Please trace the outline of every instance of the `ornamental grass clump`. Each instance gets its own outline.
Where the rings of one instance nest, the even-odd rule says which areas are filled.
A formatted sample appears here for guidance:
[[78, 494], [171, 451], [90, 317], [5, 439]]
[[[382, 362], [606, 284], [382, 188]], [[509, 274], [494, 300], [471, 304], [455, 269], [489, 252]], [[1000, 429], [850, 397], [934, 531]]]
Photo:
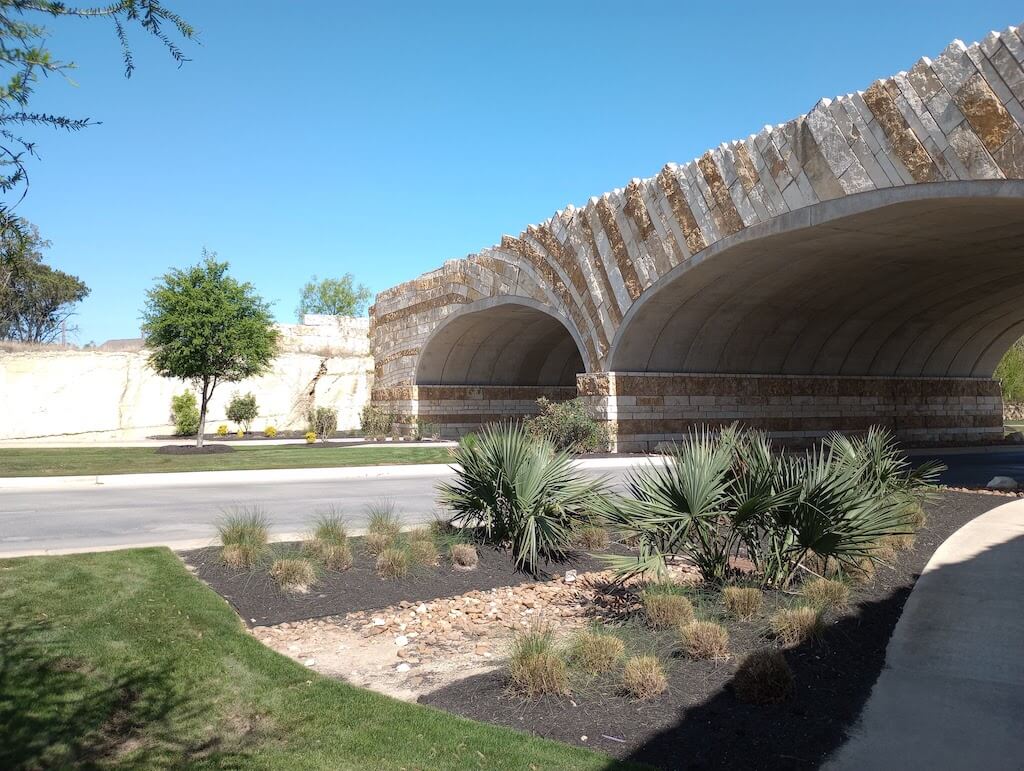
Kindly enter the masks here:
[[535, 576], [539, 574], [541, 561], [563, 561], [572, 545], [574, 534], [590, 517], [597, 506], [605, 487], [604, 481], [587, 477], [576, 468], [571, 457], [544, 439], [532, 436], [519, 425], [493, 425], [484, 428], [479, 434], [464, 436], [454, 453], [455, 481], [439, 486], [442, 503], [453, 512], [452, 524], [475, 531], [487, 542], [510, 549], [517, 568]]
[[401, 532], [401, 523], [394, 509], [394, 504], [388, 501], [382, 501], [367, 506], [368, 524], [367, 529], [369, 533], [387, 537], [393, 541], [397, 540]]
[[271, 566], [270, 575], [284, 591], [304, 593], [315, 582], [316, 576], [313, 564], [309, 560], [302, 558], [283, 558], [275, 561]]
[[339, 515], [328, 514], [320, 517], [314, 525], [312, 536], [305, 544], [305, 548], [324, 564], [327, 569], [340, 571], [351, 568], [353, 559], [344, 521]]
[[824, 630], [822, 611], [817, 608], [806, 606], [779, 610], [770, 619], [770, 627], [773, 635], [784, 647], [792, 647], [804, 642], [820, 639]]
[[408, 549], [410, 561], [412, 564], [420, 566], [436, 566], [439, 560], [439, 552], [432, 540], [413, 540], [408, 543]]
[[217, 525], [219, 537], [222, 545], [221, 556], [224, 562], [233, 568], [240, 569], [254, 567], [268, 551], [268, 522], [262, 510], [257, 507], [241, 507], [224, 513]]
[[375, 567], [378, 575], [383, 578], [393, 580], [403, 578], [408, 575], [410, 564], [410, 556], [408, 549], [393, 546], [383, 549], [377, 556]]
[[728, 657], [728, 648], [729, 636], [725, 627], [715, 622], [704, 620], [695, 620], [681, 626], [678, 631], [680, 646], [683, 652], [692, 659], [719, 659]]
[[794, 683], [793, 673], [781, 651], [771, 648], [765, 648], [754, 651], [745, 658], [737, 670], [732, 682], [733, 689], [737, 697], [743, 702], [762, 705], [780, 702], [789, 697], [793, 691]]
[[722, 600], [727, 611], [735, 618], [746, 621], [753, 619], [760, 611], [763, 605], [763, 593], [759, 588], [750, 587], [726, 586], [722, 591]]
[[838, 580], [821, 578], [813, 578], [804, 582], [801, 587], [801, 593], [805, 601], [812, 607], [821, 611], [838, 610], [846, 607], [849, 600], [850, 589], [848, 585]]
[[610, 536], [605, 528], [591, 525], [581, 528], [576, 535], [576, 542], [581, 548], [593, 551], [601, 551], [607, 549], [610, 544]]
[[625, 694], [637, 700], [644, 700], [652, 698], [666, 691], [668, 686], [667, 678], [660, 662], [656, 656], [645, 655], [633, 657], [627, 660], [623, 668], [621, 683]]
[[588, 630], [580, 633], [573, 639], [569, 651], [569, 660], [578, 669], [589, 674], [595, 675], [609, 671], [625, 654], [625, 645], [623, 641], [614, 635], [594, 630]]
[[656, 629], [666, 629], [683, 625], [693, 620], [694, 616], [694, 610], [692, 602], [684, 595], [660, 588], [649, 588], [642, 593], [641, 599], [643, 614], [648, 625]]
[[450, 556], [453, 566], [458, 570], [471, 570], [476, 568], [479, 559], [477, 551], [475, 546], [471, 544], [452, 544], [450, 547]]
[[519, 634], [513, 639], [508, 664], [508, 676], [510, 689], [518, 694], [533, 698], [549, 695], [566, 695], [570, 692], [568, 670], [564, 656], [556, 649], [552, 632], [545, 628], [535, 628]]

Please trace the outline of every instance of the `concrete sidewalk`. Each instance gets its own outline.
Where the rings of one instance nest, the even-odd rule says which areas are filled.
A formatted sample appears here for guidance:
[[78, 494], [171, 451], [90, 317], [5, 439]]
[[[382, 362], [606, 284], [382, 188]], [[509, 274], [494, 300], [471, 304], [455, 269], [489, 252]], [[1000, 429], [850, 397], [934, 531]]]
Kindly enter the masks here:
[[912, 591], [886, 651], [886, 663], [849, 741], [825, 767], [835, 770], [894, 769], [1024, 769], [1024, 499], [995, 508], [962, 527], [938, 548]]

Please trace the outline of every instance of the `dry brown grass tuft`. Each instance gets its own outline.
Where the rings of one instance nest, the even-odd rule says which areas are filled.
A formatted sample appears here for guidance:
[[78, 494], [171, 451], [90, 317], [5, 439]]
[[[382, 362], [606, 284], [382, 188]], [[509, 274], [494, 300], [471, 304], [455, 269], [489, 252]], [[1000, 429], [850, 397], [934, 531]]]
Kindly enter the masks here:
[[906, 521], [910, 528], [916, 531], [922, 528], [926, 523], [927, 517], [921, 505], [916, 503], [909, 506], [906, 511]]
[[569, 693], [569, 679], [567, 666], [563, 656], [555, 649], [553, 635], [549, 630], [538, 628], [519, 634], [513, 639], [511, 652], [508, 663], [509, 686], [513, 691], [532, 698], [547, 695], [565, 695]]
[[610, 537], [606, 529], [596, 526], [589, 526], [581, 529], [576, 536], [576, 542], [581, 548], [596, 551], [606, 550], [610, 544]]
[[456, 569], [463, 570], [469, 570], [474, 569], [477, 565], [479, 560], [476, 548], [471, 544], [453, 544], [450, 548], [450, 557], [453, 565]]
[[607, 671], [619, 661], [625, 654], [625, 646], [622, 640], [613, 635], [595, 631], [584, 631], [576, 636], [570, 648], [570, 661], [580, 669], [591, 674], [598, 674]]
[[861, 585], [870, 583], [874, 579], [875, 573], [875, 565], [872, 559], [866, 557], [859, 560], [856, 566], [848, 566], [844, 568], [845, 575], [853, 582]]
[[221, 557], [223, 562], [230, 567], [237, 569], [249, 569], [255, 566], [260, 560], [265, 551], [265, 547], [249, 544], [227, 544], [221, 548]]
[[286, 591], [301, 592], [307, 591], [309, 586], [315, 582], [316, 577], [313, 565], [309, 560], [302, 558], [286, 558], [277, 560], [271, 565], [270, 574], [282, 589]]
[[850, 589], [845, 583], [834, 579], [814, 578], [803, 583], [801, 587], [801, 593], [811, 607], [824, 611], [845, 608], [848, 604]]
[[391, 535], [369, 532], [364, 536], [363, 543], [363, 547], [367, 554], [374, 556], [378, 555], [385, 550], [394, 547], [397, 542], [397, 538]]
[[353, 557], [351, 549], [347, 542], [337, 543], [321, 543], [317, 542], [315, 548], [315, 553], [327, 569], [337, 571], [345, 571], [352, 567]]
[[793, 674], [783, 654], [778, 649], [764, 648], [753, 652], [746, 657], [738, 669], [732, 682], [735, 693], [741, 701], [753, 704], [768, 704], [783, 701], [793, 692]]
[[684, 595], [655, 590], [647, 590], [641, 596], [645, 616], [649, 625], [657, 629], [666, 629], [683, 625], [693, 620], [694, 614], [694, 609], [690, 600]]
[[915, 544], [916, 539], [913, 534], [906, 533], [887, 536], [881, 540], [887, 548], [894, 554], [912, 550]]
[[439, 553], [437, 548], [432, 540], [414, 540], [410, 542], [408, 550], [410, 559], [413, 564], [423, 566], [433, 566], [437, 565], [439, 558]]
[[304, 543], [305, 550], [311, 554], [329, 569], [339, 571], [347, 570], [351, 567], [353, 560], [351, 549], [348, 542], [347, 532], [343, 520], [336, 516], [326, 516], [320, 518], [315, 525], [311, 539]]
[[695, 620], [679, 628], [679, 637], [682, 650], [692, 659], [719, 659], [728, 657], [728, 648], [729, 636], [725, 627], [715, 622], [702, 620]]
[[769, 619], [772, 632], [782, 645], [789, 647], [808, 641], [820, 638], [824, 629], [822, 614], [819, 609], [807, 606], [779, 610]]
[[405, 577], [409, 573], [410, 559], [408, 550], [395, 547], [384, 548], [377, 556], [376, 563], [376, 571], [379, 576], [386, 579], [397, 579]]
[[760, 611], [763, 605], [763, 594], [761, 590], [753, 587], [746, 587], [726, 586], [722, 592], [722, 598], [726, 610], [735, 617], [742, 620], [749, 620], [755, 617]]
[[668, 686], [667, 679], [660, 661], [655, 656], [636, 656], [627, 660], [623, 668], [622, 677], [622, 688], [627, 695], [639, 700], [645, 700], [665, 692]]
[[838, 563], [834, 559], [818, 555], [814, 553], [809, 553], [804, 559], [802, 563], [807, 569], [816, 574], [823, 577], [831, 577], [836, 575], [839, 571]]

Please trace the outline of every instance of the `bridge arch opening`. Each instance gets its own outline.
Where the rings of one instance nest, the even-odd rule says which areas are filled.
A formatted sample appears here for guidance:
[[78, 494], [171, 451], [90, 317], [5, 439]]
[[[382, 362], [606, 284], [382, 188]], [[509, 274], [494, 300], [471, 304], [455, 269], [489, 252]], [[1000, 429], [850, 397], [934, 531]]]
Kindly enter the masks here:
[[668, 273], [637, 300], [624, 319], [611, 349], [608, 370], [627, 372], [699, 373], [898, 377], [990, 378], [1002, 354], [1024, 331], [1024, 184], [1020, 181], [935, 183], [876, 191], [827, 202], [790, 213], [726, 239]]
[[496, 302], [480, 301], [449, 317], [431, 336], [420, 353], [416, 377], [416, 385], [575, 387], [577, 374], [587, 371], [581, 347], [565, 323], [538, 304], [514, 298], [501, 298]]

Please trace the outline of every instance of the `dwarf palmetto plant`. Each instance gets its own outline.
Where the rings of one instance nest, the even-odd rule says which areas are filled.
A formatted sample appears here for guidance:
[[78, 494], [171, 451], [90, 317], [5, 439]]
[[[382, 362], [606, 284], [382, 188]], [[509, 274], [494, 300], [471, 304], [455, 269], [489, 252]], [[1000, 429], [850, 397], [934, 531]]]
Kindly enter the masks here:
[[477, 529], [488, 542], [510, 546], [517, 567], [536, 576], [541, 560], [563, 560], [571, 546], [575, 531], [588, 520], [604, 491], [605, 481], [583, 477], [569, 455], [556, 450], [548, 441], [531, 436], [518, 425], [496, 425], [485, 428], [477, 435], [464, 437], [455, 451], [456, 479], [439, 486], [441, 500], [451, 511], [453, 525]]

